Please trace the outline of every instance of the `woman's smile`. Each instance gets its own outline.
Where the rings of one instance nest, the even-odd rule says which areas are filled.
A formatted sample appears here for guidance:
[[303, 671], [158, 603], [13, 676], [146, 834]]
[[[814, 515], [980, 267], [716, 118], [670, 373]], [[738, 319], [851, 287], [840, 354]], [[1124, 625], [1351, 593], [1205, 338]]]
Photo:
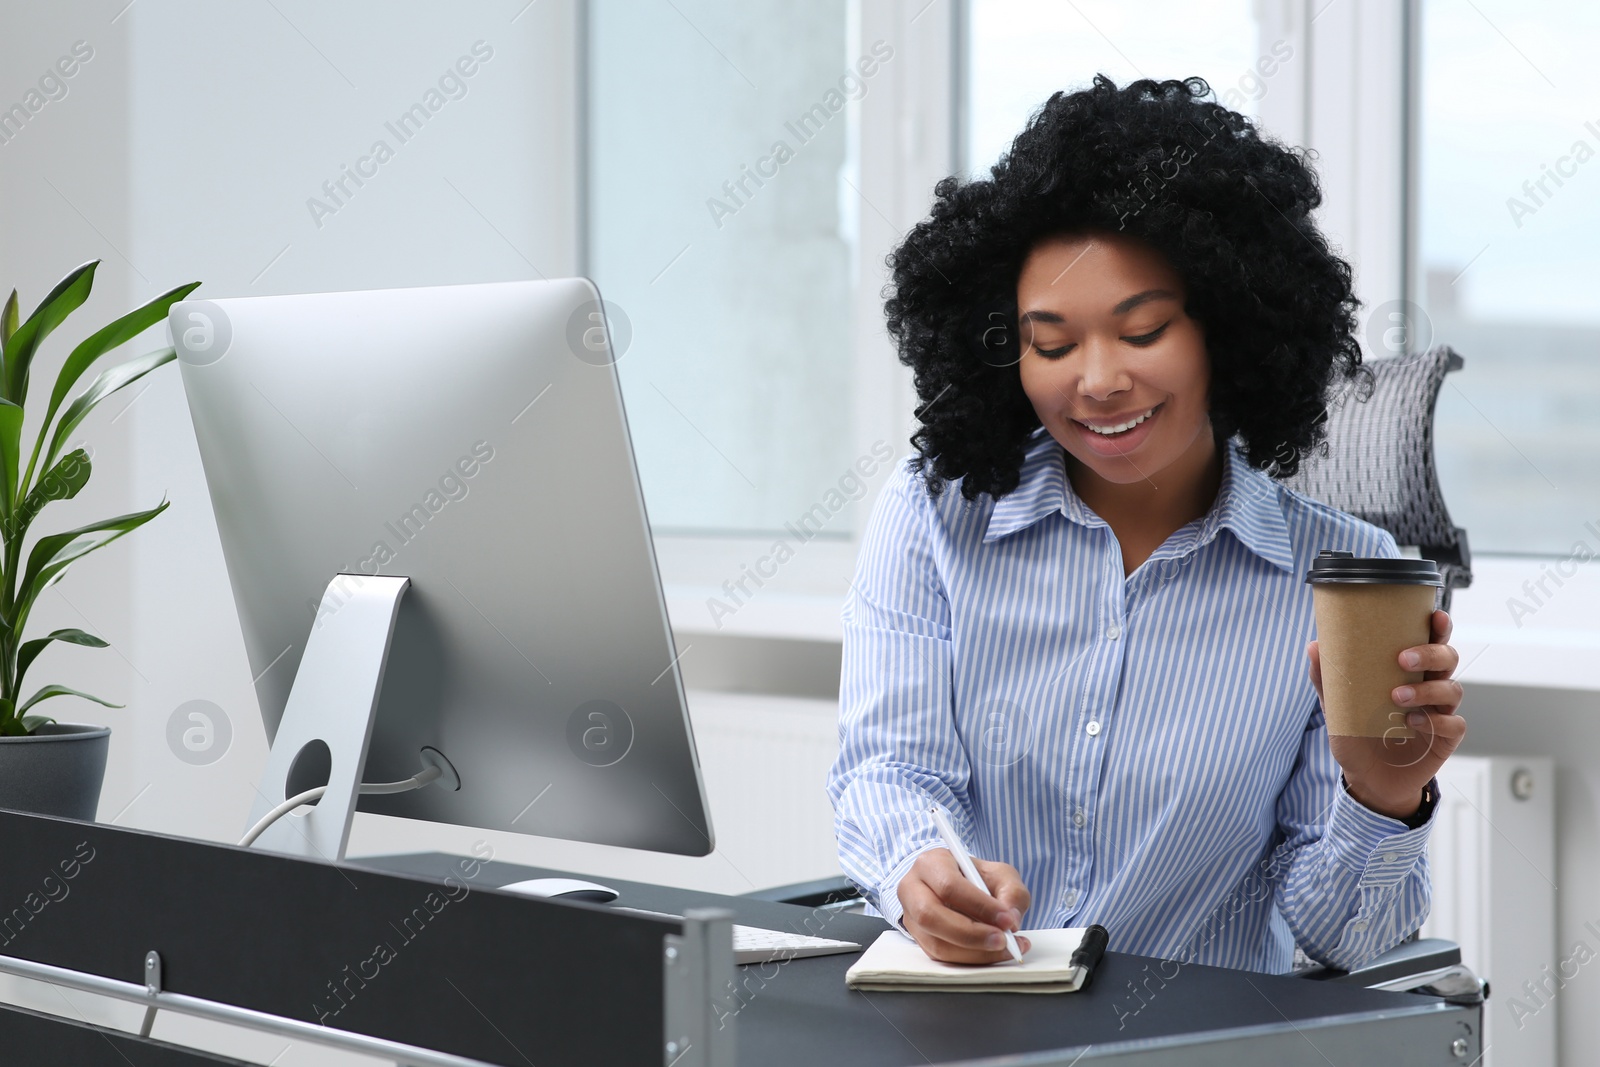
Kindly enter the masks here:
[[1152, 424], [1164, 408], [1164, 402], [1126, 419], [1070, 419], [1071, 424], [1079, 430], [1086, 446], [1105, 456], [1121, 456], [1131, 453], [1147, 440], [1153, 431]]

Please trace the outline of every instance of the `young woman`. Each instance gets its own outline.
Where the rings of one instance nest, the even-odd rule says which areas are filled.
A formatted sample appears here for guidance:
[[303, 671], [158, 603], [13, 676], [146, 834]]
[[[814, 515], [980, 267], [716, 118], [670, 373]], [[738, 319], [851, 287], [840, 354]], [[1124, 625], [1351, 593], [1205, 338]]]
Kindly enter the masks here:
[[[1354, 967], [1403, 939], [1425, 919], [1430, 895], [1425, 853], [1439, 768], [1464, 735], [1448, 615], [1434, 612], [1432, 642], [1399, 653], [1426, 681], [1392, 693], [1418, 737], [1402, 743], [1328, 737], [1306, 567], [1322, 548], [1396, 557], [1390, 534], [1277, 483], [1320, 443], [1332, 390], [1362, 377], [1350, 271], [1310, 221], [1321, 194], [1303, 155], [1264, 138], [1246, 117], [1215, 104], [1204, 81], [1138, 81], [1121, 88], [1102, 76], [1086, 91], [1052, 96], [985, 180], [940, 182], [932, 212], [895, 250], [887, 322], [921, 397], [915, 455], [899, 467], [875, 507], [846, 606], [840, 754], [829, 777], [842, 865], [876, 912], [900, 925], [935, 959], [979, 964], [1007, 959], [1001, 931], [1103, 923], [1116, 950], [1263, 971], [1289, 970], [1295, 946], [1330, 966]], [[929, 806], [947, 812], [991, 890], [969, 887], [937, 837]]]

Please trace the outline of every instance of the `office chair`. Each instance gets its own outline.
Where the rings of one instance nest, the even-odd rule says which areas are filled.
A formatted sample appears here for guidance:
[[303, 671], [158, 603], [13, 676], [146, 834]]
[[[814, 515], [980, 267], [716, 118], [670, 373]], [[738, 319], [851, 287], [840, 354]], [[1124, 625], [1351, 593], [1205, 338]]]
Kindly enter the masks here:
[[1399, 546], [1417, 548], [1420, 557], [1435, 560], [1445, 581], [1439, 606], [1448, 612], [1453, 588], [1470, 586], [1472, 575], [1466, 531], [1452, 523], [1438, 482], [1433, 445], [1435, 404], [1445, 375], [1464, 366], [1464, 360], [1448, 346], [1440, 345], [1422, 353], [1365, 361], [1373, 375], [1373, 392], [1364, 400], [1352, 389], [1330, 404], [1325, 453], [1307, 456], [1296, 476], [1280, 479], [1283, 484], [1391, 532]]
[[[1439, 606], [1448, 611], [1452, 590], [1471, 584], [1470, 554], [1465, 530], [1452, 523], [1439, 486], [1434, 458], [1433, 427], [1436, 401], [1445, 375], [1464, 366], [1463, 358], [1442, 344], [1422, 353], [1365, 361], [1372, 373], [1372, 392], [1352, 388], [1334, 399], [1328, 414], [1326, 446], [1306, 458], [1295, 476], [1280, 479], [1285, 485], [1391, 532], [1398, 544], [1436, 562], [1444, 579]], [[1436, 995], [1457, 1003], [1483, 1003], [1489, 986], [1463, 964], [1457, 944], [1440, 938], [1419, 939], [1415, 932], [1405, 941], [1357, 970], [1346, 972], [1324, 967], [1302, 958], [1292, 973], [1309, 980], [1338, 982], [1394, 991], [1412, 991]], [[827, 910], [853, 910], [861, 906], [859, 890], [840, 876], [751, 892], [748, 897]]]

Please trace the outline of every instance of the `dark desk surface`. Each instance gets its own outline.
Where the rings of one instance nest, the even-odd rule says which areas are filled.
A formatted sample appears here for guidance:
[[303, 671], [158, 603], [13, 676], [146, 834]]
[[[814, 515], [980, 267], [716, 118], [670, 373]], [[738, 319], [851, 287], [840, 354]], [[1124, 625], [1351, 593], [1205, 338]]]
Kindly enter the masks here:
[[[1090, 988], [1075, 994], [863, 993], [847, 989], [844, 977], [855, 953], [737, 968], [739, 988], [730, 993], [726, 1010], [738, 1012], [738, 1062], [773, 1067], [805, 1063], [907, 1065], [940, 1064], [1011, 1055], [1095, 1049], [1098, 1055], [1111, 1045], [1259, 1027], [1290, 1028], [1315, 1050], [1312, 1032], [1331, 1017], [1379, 1022], [1454, 1010], [1435, 998], [1159, 960], [1115, 952], [1116, 932], [1111, 931], [1111, 947]], [[620, 891], [618, 905], [676, 913], [687, 907], [726, 907], [741, 924], [869, 943], [888, 927], [882, 920], [859, 915], [813, 913], [807, 908], [608, 878], [594, 879]], [[455, 859], [440, 853], [354, 859], [349, 862], [410, 874], [442, 877]], [[495, 862], [486, 864], [481, 884], [504, 885], [527, 878], [570, 873]], [[1315, 1062], [1359, 1062], [1317, 1051]]]

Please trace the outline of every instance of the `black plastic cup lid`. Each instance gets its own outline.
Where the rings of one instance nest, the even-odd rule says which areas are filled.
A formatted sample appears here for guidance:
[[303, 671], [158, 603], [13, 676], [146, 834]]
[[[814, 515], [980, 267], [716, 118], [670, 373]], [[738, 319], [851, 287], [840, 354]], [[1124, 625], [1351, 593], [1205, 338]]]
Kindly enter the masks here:
[[1429, 559], [1356, 557], [1350, 552], [1324, 549], [1312, 562], [1304, 580], [1309, 583], [1369, 584], [1410, 584], [1443, 586], [1443, 580], [1435, 561]]

